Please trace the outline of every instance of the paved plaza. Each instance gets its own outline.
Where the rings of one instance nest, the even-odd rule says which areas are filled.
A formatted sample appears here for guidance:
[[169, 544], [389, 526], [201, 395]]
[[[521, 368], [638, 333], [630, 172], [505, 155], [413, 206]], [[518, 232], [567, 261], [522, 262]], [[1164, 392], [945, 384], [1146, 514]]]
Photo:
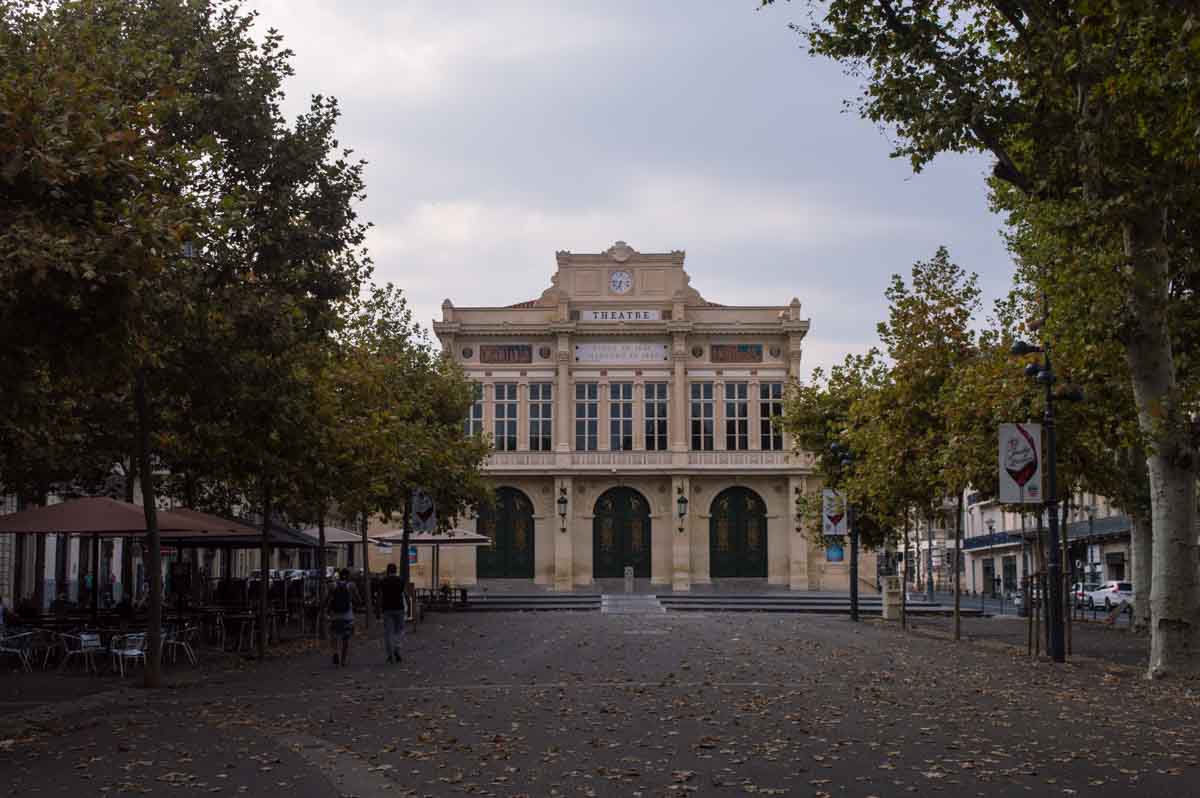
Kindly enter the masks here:
[[58, 695], [32, 726], [24, 721], [31, 700], [5, 694], [0, 723], [0, 795], [167, 795], [198, 794], [315, 796], [842, 796], [1126, 796], [1174, 798], [1200, 794], [1199, 696], [1186, 685], [1146, 683], [1136, 670], [1091, 659], [1057, 668], [987, 645], [957, 644], [923, 632], [908, 636], [878, 622], [852, 624], [843, 617], [751, 614], [494, 613], [433, 615], [410, 636], [403, 665], [386, 666], [379, 640], [358, 640], [350, 667], [334, 669], [325, 653], [298, 646], [262, 665], [207, 672], [193, 683], [153, 692], [127, 685], [81, 698]]

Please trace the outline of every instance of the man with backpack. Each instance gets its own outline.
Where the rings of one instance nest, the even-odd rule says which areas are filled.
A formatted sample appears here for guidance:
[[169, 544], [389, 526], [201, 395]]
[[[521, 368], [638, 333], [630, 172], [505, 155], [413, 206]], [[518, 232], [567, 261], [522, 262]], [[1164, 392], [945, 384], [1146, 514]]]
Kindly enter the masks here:
[[354, 605], [358, 598], [356, 587], [350, 580], [350, 569], [342, 569], [338, 575], [338, 579], [330, 593], [326, 603], [331, 625], [331, 639], [333, 646], [333, 664], [345, 666], [348, 662], [349, 643], [354, 631]]
[[400, 646], [404, 635], [405, 611], [405, 581], [398, 575], [396, 563], [388, 563], [385, 577], [379, 582], [379, 598], [378, 607], [383, 621], [387, 662], [398, 664], [402, 661]]

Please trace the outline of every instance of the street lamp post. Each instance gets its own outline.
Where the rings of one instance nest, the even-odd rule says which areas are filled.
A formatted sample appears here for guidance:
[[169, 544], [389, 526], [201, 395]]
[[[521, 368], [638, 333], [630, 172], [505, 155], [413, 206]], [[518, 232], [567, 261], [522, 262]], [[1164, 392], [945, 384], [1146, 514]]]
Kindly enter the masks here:
[[686, 527], [685, 522], [689, 501], [682, 486], [681, 485], [678, 492], [677, 505], [678, 529], [679, 534], [683, 534]]
[[1011, 354], [1018, 356], [1039, 353], [1043, 356], [1043, 364], [1029, 363], [1025, 369], [1025, 374], [1044, 387], [1045, 401], [1043, 423], [1046, 439], [1046, 468], [1047, 482], [1044, 501], [1048, 518], [1050, 544], [1047, 548], [1048, 610], [1049, 652], [1054, 662], [1065, 662], [1065, 640], [1064, 635], [1062, 566], [1060, 554], [1056, 459], [1056, 441], [1054, 403], [1056, 398], [1071, 401], [1081, 401], [1083, 396], [1077, 389], [1055, 395], [1054, 386], [1057, 378], [1052, 369], [1050, 348], [1048, 344], [1038, 347], [1018, 340], [1012, 347]]
[[[995, 523], [994, 519], [989, 519], [986, 523], [989, 531], [989, 547], [993, 546], [995, 542], [993, 537], [995, 533]], [[981, 612], [985, 610], [985, 604], [986, 590], [981, 578], [980, 596], [981, 598]], [[1002, 603], [1000, 608], [1003, 608]]]

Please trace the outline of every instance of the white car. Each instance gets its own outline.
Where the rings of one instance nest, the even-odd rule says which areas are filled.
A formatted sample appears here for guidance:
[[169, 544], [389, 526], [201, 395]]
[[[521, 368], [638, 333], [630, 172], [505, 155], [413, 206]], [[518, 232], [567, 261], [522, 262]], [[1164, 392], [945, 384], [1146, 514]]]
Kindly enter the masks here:
[[1104, 583], [1097, 589], [1091, 591], [1086, 594], [1086, 603], [1089, 608], [1101, 606], [1108, 610], [1124, 601], [1132, 604], [1133, 600], [1132, 582], [1118, 581], [1109, 581]]

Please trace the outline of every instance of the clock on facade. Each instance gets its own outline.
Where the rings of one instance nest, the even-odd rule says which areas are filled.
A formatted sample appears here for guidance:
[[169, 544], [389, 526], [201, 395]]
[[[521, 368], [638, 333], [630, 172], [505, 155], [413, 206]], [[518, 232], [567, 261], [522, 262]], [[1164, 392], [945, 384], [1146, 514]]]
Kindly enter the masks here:
[[631, 274], [627, 271], [616, 271], [611, 274], [610, 281], [610, 287], [613, 293], [624, 294], [628, 292], [632, 287], [633, 282]]

